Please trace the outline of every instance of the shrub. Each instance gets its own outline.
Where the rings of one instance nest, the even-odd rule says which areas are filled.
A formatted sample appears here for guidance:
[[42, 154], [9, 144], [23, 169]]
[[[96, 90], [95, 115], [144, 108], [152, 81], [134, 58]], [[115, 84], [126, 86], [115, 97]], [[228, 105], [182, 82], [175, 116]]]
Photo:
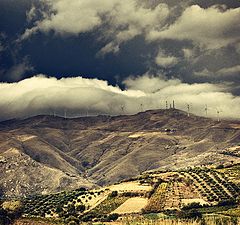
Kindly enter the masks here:
[[182, 207], [183, 210], [193, 209], [200, 208], [203, 206], [198, 202], [193, 202], [187, 205]]
[[218, 206], [231, 206], [236, 204], [236, 201], [234, 199], [231, 199], [227, 200], [223, 200], [218, 203]]
[[225, 167], [223, 166], [225, 165], [221, 164], [217, 166], [216, 165], [216, 169], [223, 169]]
[[136, 197], [142, 194], [134, 192], [126, 192], [122, 194], [122, 196], [129, 197]]
[[112, 191], [109, 195], [110, 198], [116, 197], [118, 194], [118, 192], [116, 191]]
[[85, 211], [86, 208], [85, 205], [78, 205], [76, 208], [77, 211], [81, 212]]
[[118, 219], [119, 215], [116, 213], [112, 213], [114, 214], [111, 214], [107, 217], [107, 221], [111, 222], [112, 221], [116, 221]]
[[0, 207], [0, 224], [6, 225], [11, 223], [14, 220], [20, 217], [22, 213], [22, 205], [20, 201], [7, 201], [3, 202], [2, 207]]
[[202, 214], [198, 211], [196, 209], [193, 209], [189, 210], [185, 210], [187, 211], [183, 210], [178, 212], [177, 215], [179, 218], [188, 219], [192, 219], [192, 218], [196, 219], [198, 218], [202, 218]]
[[84, 222], [92, 221], [92, 219], [96, 217], [96, 215], [92, 213], [91, 214], [87, 214], [81, 217], [81, 220]]
[[55, 213], [60, 213], [64, 210], [59, 206], [58, 206], [55, 211], [57, 212]]

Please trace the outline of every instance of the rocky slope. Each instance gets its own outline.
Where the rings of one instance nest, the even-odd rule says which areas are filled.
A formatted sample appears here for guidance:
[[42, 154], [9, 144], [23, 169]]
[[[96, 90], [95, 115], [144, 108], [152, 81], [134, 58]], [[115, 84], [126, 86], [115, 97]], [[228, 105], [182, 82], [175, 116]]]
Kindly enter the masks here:
[[22, 120], [11, 120], [0, 123], [0, 182], [4, 191], [9, 194], [47, 193], [82, 186], [91, 187], [95, 185], [103, 185], [115, 182], [122, 179], [134, 176], [148, 170], [173, 168], [172, 169], [190, 166], [240, 162], [239, 152], [240, 144], [240, 121], [219, 121], [192, 115], [189, 118], [185, 112], [174, 109], [167, 110], [153, 110], [134, 115], [110, 117], [102, 116], [68, 119], [50, 116], [38, 116]]

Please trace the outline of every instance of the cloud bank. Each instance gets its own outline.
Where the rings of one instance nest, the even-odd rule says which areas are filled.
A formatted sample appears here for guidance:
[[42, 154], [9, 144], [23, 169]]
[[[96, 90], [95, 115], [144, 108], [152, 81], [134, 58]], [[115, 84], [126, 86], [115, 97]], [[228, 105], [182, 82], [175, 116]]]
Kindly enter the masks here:
[[225, 80], [231, 80], [231, 79], [239, 76], [240, 72], [240, 65], [236, 65], [236, 66], [224, 68], [221, 69], [216, 71], [209, 71], [209, 70], [205, 68], [204, 70], [200, 71], [195, 71], [194, 74], [195, 76], [209, 78], [207, 79], [225, 78]]
[[239, 42], [240, 39], [239, 34], [240, 27], [239, 23], [240, 13], [240, 8], [223, 10], [216, 5], [205, 9], [197, 5], [193, 5], [188, 7], [176, 21], [165, 29], [159, 31], [155, 30], [149, 33], [148, 38], [150, 41], [157, 40], [165, 39], [184, 40], [189, 40], [207, 49], [216, 49], [227, 46], [227, 45]]
[[113, 115], [126, 114], [134, 114], [142, 110], [165, 108], [165, 101], [170, 101], [175, 100], [177, 108], [185, 110], [187, 104], [191, 104], [191, 111], [199, 115], [205, 115], [204, 107], [207, 104], [209, 108], [209, 116], [213, 117], [217, 117], [217, 110], [222, 110], [221, 116], [227, 118], [240, 118], [239, 112], [240, 110], [240, 97], [236, 97], [229, 93], [224, 87], [207, 83], [199, 84], [190, 84], [184, 83], [177, 79], [166, 80], [163, 76], [155, 77], [145, 73], [144, 75], [133, 78], [130, 77], [124, 81], [125, 90], [122, 90], [118, 87], [109, 85], [106, 81], [95, 79], [87, 79], [82, 77], [66, 78], [59, 79], [42, 75], [38, 75], [15, 83], [0, 83], [0, 120], [18, 117], [26, 117], [41, 114], [47, 114], [64, 116], [65, 111], [68, 117], [92, 115], [105, 114]]
[[[165, 39], [181, 40], [189, 40], [207, 49], [215, 49], [239, 42], [239, 28], [240, 8], [231, 8], [227, 9], [225, 5], [214, 5], [207, 8], [203, 8], [198, 5], [191, 5], [183, 4], [185, 8], [180, 15], [174, 20], [176, 12], [176, 6], [172, 7], [166, 3], [157, 3], [134, 0], [103, 0], [100, 2], [97, 0], [71, 0], [71, 3], [67, 0], [41, 0], [42, 4], [48, 6], [48, 11], [42, 11], [42, 18], [35, 22], [35, 25], [25, 30], [22, 39], [25, 39], [38, 31], [47, 33], [51, 31], [61, 35], [76, 35], [97, 30], [101, 34], [102, 38], [109, 41], [100, 51], [104, 54], [119, 51], [119, 45], [132, 39], [139, 35], [144, 36], [147, 41], [153, 42]], [[26, 14], [29, 21], [35, 13], [35, 6]], [[181, 2], [177, 6], [181, 9]]]
[[[89, 32], [101, 28], [101, 34], [104, 38], [109, 39], [109, 43], [102, 49], [102, 53], [106, 53], [112, 51], [116, 51], [118, 45], [132, 39], [138, 35], [147, 33], [149, 31], [154, 28], [159, 28], [165, 21], [169, 14], [169, 9], [167, 5], [163, 3], [156, 6], [152, 7], [137, 0], [124, 0], [120, 1], [116, 0], [103, 0], [100, 2], [97, 0], [71, 0], [71, 3], [67, 0], [58, 0], [54, 1], [50, 0], [41, 0], [42, 4], [47, 5], [49, 10], [47, 11], [42, 11], [42, 19], [38, 20], [33, 27], [26, 29], [24, 34], [22, 35], [21, 39], [25, 39], [39, 31], [47, 33], [50, 31], [55, 31], [55, 33], [62, 35], [77, 35], [82, 33]], [[34, 5], [31, 10], [27, 14], [30, 19], [35, 9]]]

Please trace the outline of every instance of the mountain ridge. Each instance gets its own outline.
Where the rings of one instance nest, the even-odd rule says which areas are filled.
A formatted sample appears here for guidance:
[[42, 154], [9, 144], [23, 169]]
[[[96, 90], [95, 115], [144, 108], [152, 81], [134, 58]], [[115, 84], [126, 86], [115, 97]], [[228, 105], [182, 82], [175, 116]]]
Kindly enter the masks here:
[[[1, 162], [0, 180], [3, 184], [6, 193], [10, 195], [16, 188], [16, 183], [19, 183], [18, 194], [26, 194], [34, 192], [47, 193], [82, 186], [90, 188], [99, 185], [107, 185], [139, 174], [148, 170], [172, 168], [176, 169], [188, 166], [234, 163], [240, 162], [238, 155], [240, 143], [240, 121], [234, 120], [226, 120], [218, 121], [208, 118], [196, 116], [192, 114], [188, 117], [186, 112], [175, 109], [166, 110], [151, 110], [133, 115], [84, 117], [65, 119], [65, 118], [42, 115], [20, 120], [11, 120], [0, 122], [0, 156], [8, 162]], [[28, 170], [29, 163], [37, 164], [35, 173], [39, 179], [35, 186], [21, 187], [22, 183], [29, 184], [34, 175]], [[20, 179], [22, 174], [7, 169], [15, 164], [17, 159], [18, 164], [17, 168], [29, 179]], [[50, 174], [54, 183], [48, 182], [43, 188], [39, 188], [46, 178], [45, 174]], [[18, 158], [19, 153], [27, 161], [25, 166]], [[12, 155], [16, 157], [11, 159]]]

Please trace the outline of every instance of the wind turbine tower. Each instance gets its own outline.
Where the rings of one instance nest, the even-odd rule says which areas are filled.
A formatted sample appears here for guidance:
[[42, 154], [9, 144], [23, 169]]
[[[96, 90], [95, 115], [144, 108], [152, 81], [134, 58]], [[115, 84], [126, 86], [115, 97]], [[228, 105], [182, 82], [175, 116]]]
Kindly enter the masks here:
[[124, 113], [124, 107], [125, 109], [124, 105], [121, 105], [121, 110], [123, 115]]
[[218, 122], [220, 122], [220, 110], [217, 110], [217, 114]]
[[188, 118], [190, 115], [190, 105], [188, 103], [187, 106]]
[[208, 114], [208, 107], [209, 106], [205, 105], [205, 111], [206, 117]]
[[166, 101], [166, 109], [168, 109], [168, 101]]

